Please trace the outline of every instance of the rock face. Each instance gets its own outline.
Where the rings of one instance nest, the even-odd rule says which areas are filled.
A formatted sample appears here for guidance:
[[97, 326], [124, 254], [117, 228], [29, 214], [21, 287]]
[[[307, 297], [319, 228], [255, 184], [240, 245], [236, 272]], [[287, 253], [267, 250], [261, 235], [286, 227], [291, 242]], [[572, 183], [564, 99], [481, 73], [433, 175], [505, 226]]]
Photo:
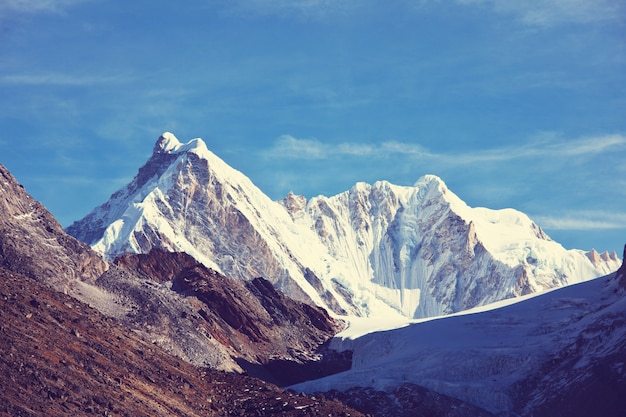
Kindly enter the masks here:
[[170, 133], [165, 133], [156, 143], [153, 154], [130, 184], [114, 194], [108, 201], [68, 228], [68, 232], [111, 259], [126, 253], [147, 253], [156, 246], [173, 252], [187, 252], [206, 266], [229, 276], [245, 280], [263, 276], [291, 297], [327, 308], [339, 315], [418, 318], [452, 313], [492, 302], [587, 280], [615, 270], [620, 265], [617, 256], [565, 249], [551, 239], [524, 214], [511, 209], [495, 210], [468, 207], [436, 176], [425, 176], [409, 187], [394, 185], [383, 181], [372, 184], [358, 183], [350, 190], [333, 197], [316, 197], [309, 200], [291, 193], [281, 202], [272, 202], [241, 173], [233, 169], [208, 150], [201, 138], [182, 144]]
[[93, 283], [108, 268], [105, 260], [83, 243], [66, 234], [61, 226], [47, 210], [30, 196], [4, 166], [0, 165], [0, 265], [19, 273], [42, 280], [60, 290], [70, 291], [76, 280]]
[[31, 278], [0, 267], [0, 371], [0, 391], [0, 414], [10, 416], [43, 416], [56, 417], [72, 415], [141, 416], [233, 416], [244, 415], [267, 416], [364, 416], [336, 401], [313, 398], [283, 391], [274, 385], [250, 377], [195, 367], [167, 353], [157, 346], [148, 342], [112, 318], [104, 316], [94, 309]]

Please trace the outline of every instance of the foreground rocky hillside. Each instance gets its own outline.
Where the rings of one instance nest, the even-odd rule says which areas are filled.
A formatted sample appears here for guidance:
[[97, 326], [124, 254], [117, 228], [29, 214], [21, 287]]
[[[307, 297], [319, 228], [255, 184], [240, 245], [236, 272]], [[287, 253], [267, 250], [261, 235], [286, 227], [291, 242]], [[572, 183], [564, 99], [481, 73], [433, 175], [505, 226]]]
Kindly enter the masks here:
[[125, 416], [131, 417], [146, 416], [358, 416], [362, 414], [338, 402], [286, 392], [276, 386], [251, 377], [196, 367], [169, 354], [154, 344], [147, 341], [114, 319], [103, 315], [93, 308], [28, 277], [0, 267], [0, 392], [0, 415], [15, 417], [50, 417], [74, 415]]

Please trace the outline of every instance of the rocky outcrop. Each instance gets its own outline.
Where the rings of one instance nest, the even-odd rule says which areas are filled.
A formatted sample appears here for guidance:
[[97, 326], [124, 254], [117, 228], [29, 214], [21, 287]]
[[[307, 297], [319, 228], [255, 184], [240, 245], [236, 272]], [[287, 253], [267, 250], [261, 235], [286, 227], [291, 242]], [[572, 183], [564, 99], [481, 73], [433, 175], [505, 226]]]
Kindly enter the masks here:
[[606, 274], [612, 273], [612, 270], [608, 265], [612, 266], [618, 263], [619, 259], [615, 251], [610, 253], [607, 251], [600, 253], [593, 249], [585, 254], [586, 256], [597, 269], [604, 272]]
[[[145, 320], [155, 326], [166, 317], [165, 322], [191, 321], [191, 327], [201, 328], [208, 338], [207, 342], [221, 345], [220, 349], [234, 359], [242, 369], [259, 374], [280, 383], [297, 381], [284, 376], [277, 363], [287, 361], [310, 368], [310, 363], [323, 361], [326, 351], [323, 345], [343, 327], [343, 323], [330, 317], [325, 310], [289, 298], [275, 289], [271, 283], [263, 278], [246, 281], [229, 278], [200, 264], [187, 254], [168, 252], [154, 248], [150, 253], [141, 255], [125, 255], [115, 260], [116, 266], [138, 272], [146, 279], [162, 284], [161, 301], [149, 300], [150, 293], [144, 293], [139, 287], [129, 293], [127, 284], [121, 289], [114, 289], [120, 278], [100, 282], [105, 287], [134, 299], [138, 321]], [[335, 363], [329, 373], [349, 368], [349, 360], [345, 360], [343, 365], [338, 368]], [[173, 303], [177, 300], [188, 306], [190, 310], [182, 310]], [[161, 318], [154, 314], [160, 310]], [[184, 322], [175, 326], [181, 328]], [[318, 370], [317, 375], [325, 373]], [[301, 377], [306, 377], [306, 371]]]
[[31, 197], [4, 166], [0, 165], [0, 265], [10, 270], [45, 282], [59, 290], [70, 291], [76, 280], [93, 283], [108, 267], [105, 261], [85, 244], [66, 234], [61, 226], [51, 214], [38, 202]]
[[184, 253], [176, 252], [167, 252], [162, 249], [156, 248], [145, 254], [125, 254], [115, 259], [115, 264], [129, 270], [136, 271], [146, 278], [160, 282], [172, 281], [181, 271], [181, 270], [199, 265], [199, 262], [192, 257]]

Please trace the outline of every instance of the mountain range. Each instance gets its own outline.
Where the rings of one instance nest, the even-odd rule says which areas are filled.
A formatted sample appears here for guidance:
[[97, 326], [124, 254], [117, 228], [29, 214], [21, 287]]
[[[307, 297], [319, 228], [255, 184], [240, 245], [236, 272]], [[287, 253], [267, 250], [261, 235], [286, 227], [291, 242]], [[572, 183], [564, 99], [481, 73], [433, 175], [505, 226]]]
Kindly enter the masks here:
[[[343, 328], [342, 322], [332, 318], [322, 309], [287, 298], [261, 277], [250, 281], [227, 277], [201, 264], [185, 253], [172, 253], [156, 249], [147, 254], [127, 254], [110, 263], [88, 247], [67, 234], [45, 207], [31, 197], [4, 166], [0, 165], [0, 365], [0, 416], [29, 416], [103, 415], [112, 416], [319, 416], [362, 416], [366, 415], [332, 398], [307, 396], [279, 388], [274, 383], [283, 385], [322, 376], [350, 368], [350, 352], [335, 353], [326, 347], [331, 336]], [[441, 394], [419, 391], [425, 408], [442, 416], [454, 407], [456, 417], [474, 416], [477, 408]]]
[[[626, 269], [615, 254], [566, 250], [519, 211], [468, 207], [435, 176], [423, 176], [411, 188], [381, 181], [372, 185], [360, 183], [339, 196], [306, 198], [292, 194], [274, 203], [245, 177], [212, 154], [200, 138], [184, 144], [167, 132], [158, 139], [152, 155], [131, 183], [66, 231], [0, 164], [0, 272], [2, 397], [0, 414], [18, 416], [83, 414], [120, 415], [271, 415], [479, 416], [623, 415], [626, 403], [620, 394], [626, 387]], [[287, 392], [273, 384], [291, 387]]]
[[152, 155], [133, 180], [85, 217], [67, 228], [67, 232], [110, 259], [126, 253], [146, 253], [156, 247], [171, 251], [188, 253], [204, 265], [229, 276], [245, 280], [263, 276], [290, 297], [320, 306], [340, 316], [422, 318], [454, 313], [501, 300], [572, 284], [606, 274], [618, 268], [620, 263], [616, 254], [567, 250], [547, 236], [539, 226], [521, 212], [512, 209], [496, 210], [469, 207], [435, 175], [421, 177], [413, 186], [400, 186], [381, 181], [374, 184], [358, 183], [349, 190], [333, 197], [318, 196], [310, 199], [290, 193], [281, 201], [272, 201], [243, 174], [229, 166], [209, 150], [200, 138], [182, 144], [172, 133], [164, 133], [156, 143]]

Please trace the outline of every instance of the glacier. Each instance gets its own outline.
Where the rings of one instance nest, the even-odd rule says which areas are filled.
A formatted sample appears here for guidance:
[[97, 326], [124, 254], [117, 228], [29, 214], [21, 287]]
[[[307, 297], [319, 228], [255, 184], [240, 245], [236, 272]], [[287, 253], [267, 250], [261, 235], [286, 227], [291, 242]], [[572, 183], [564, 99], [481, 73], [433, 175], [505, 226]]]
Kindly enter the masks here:
[[376, 332], [357, 337], [345, 334], [334, 339], [334, 348], [353, 350], [353, 369], [320, 379], [309, 381], [290, 387], [297, 392], [324, 392], [334, 389], [342, 391], [355, 387], [366, 386], [389, 392], [403, 383], [413, 383], [466, 402], [502, 416], [539, 415], [622, 415], [624, 402], [621, 393], [626, 385], [626, 369], [623, 365], [626, 357], [626, 270], [566, 287], [521, 297], [514, 303], [485, 311], [470, 311], [409, 325], [402, 328]]
[[468, 206], [435, 175], [424, 175], [412, 186], [398, 186], [382, 180], [373, 184], [357, 183], [349, 190], [332, 197], [319, 196], [308, 199], [290, 192], [282, 201], [272, 201], [242, 173], [232, 168], [208, 149], [204, 141], [198, 138], [182, 144], [172, 133], [166, 132], [157, 140], [151, 156], [132, 181], [87, 215], [67, 228], [68, 232], [111, 260], [125, 253], [146, 253], [156, 247], [189, 254], [207, 266], [226, 275], [246, 280], [262, 276], [291, 297], [325, 307], [336, 316], [366, 317], [400, 325], [414, 319], [445, 315], [503, 300], [582, 282], [616, 270], [621, 265], [617, 255], [566, 249], [551, 239], [527, 215], [512, 209], [495, 210]]

